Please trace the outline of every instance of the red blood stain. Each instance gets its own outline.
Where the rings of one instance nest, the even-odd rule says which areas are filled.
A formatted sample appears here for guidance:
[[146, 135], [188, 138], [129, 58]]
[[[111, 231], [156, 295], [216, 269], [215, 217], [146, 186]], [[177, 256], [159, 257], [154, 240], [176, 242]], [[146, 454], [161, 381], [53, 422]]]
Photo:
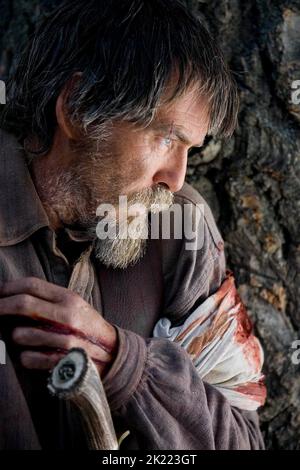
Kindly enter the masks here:
[[[69, 353], [69, 350], [62, 348], [54, 348], [51, 350], [39, 350], [37, 351], [48, 356], [52, 356], [54, 354], [58, 354], [62, 356], [62, 357]], [[93, 357], [90, 358], [96, 363], [101, 366], [107, 366], [108, 362], [107, 361], [103, 361]]]
[[235, 305], [240, 303], [240, 306], [237, 312], [236, 317], [238, 325], [237, 324], [237, 329], [235, 335], [235, 341], [242, 344], [245, 343], [251, 334], [253, 327], [252, 323], [249, 317], [246, 309], [237, 291], [235, 289]]
[[258, 402], [262, 405], [264, 405], [265, 401], [266, 401], [267, 393], [266, 387], [264, 381], [265, 377], [263, 375], [258, 382], [248, 382], [242, 385], [241, 385], [234, 387], [234, 390], [238, 392], [246, 395], [250, 398]]
[[67, 335], [71, 335], [89, 342], [99, 347], [105, 351], [109, 354], [115, 354], [115, 349], [113, 346], [102, 340], [86, 334], [81, 331], [70, 326], [62, 324], [53, 320], [46, 319], [35, 313], [32, 313], [30, 317], [33, 319], [38, 321], [38, 328], [47, 331], [53, 332], [58, 334]]
[[259, 372], [262, 366], [263, 357], [259, 343], [257, 338], [253, 334], [253, 325], [251, 320], [247, 312], [246, 308], [241, 299], [237, 291], [234, 286], [235, 292], [235, 302], [239, 304], [240, 306], [236, 315], [237, 323], [237, 327], [234, 338], [237, 343], [243, 345], [243, 352], [246, 359], [256, 372]]
[[[216, 293], [218, 303], [226, 296], [227, 297], [232, 298], [232, 307], [239, 306], [235, 316], [237, 323], [237, 327], [235, 332], [234, 341], [242, 346], [245, 358], [251, 366], [256, 372], [260, 371], [262, 364], [263, 358], [258, 340], [253, 334], [253, 325], [251, 320], [236, 288], [234, 276], [232, 271], [227, 269], [226, 272], [226, 278], [220, 288]], [[225, 304], [222, 306], [223, 301], [220, 307], [223, 307], [218, 314], [227, 312], [223, 312]], [[227, 313], [231, 313], [228, 310]]]

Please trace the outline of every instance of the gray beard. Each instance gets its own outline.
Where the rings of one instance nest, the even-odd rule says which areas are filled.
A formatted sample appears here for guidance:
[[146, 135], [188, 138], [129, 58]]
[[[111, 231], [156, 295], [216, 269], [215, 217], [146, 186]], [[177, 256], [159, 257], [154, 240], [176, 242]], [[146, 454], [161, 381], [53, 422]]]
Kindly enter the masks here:
[[[82, 183], [71, 172], [57, 173], [53, 175], [47, 175], [47, 179], [42, 186], [43, 203], [60, 215], [60, 218], [64, 225], [71, 229], [77, 227], [83, 237], [90, 240], [94, 243], [94, 251], [95, 255], [104, 265], [108, 267], [125, 269], [129, 266], [136, 264], [138, 260], [142, 258], [146, 252], [147, 240], [145, 236], [145, 232], [148, 227], [148, 218], [147, 214], [140, 219], [140, 225], [134, 230], [134, 237], [120, 238], [118, 228], [116, 231], [116, 236], [111, 238], [99, 239], [96, 234], [97, 218], [95, 213], [87, 208], [86, 198], [82, 197]], [[172, 205], [174, 196], [175, 195], [161, 186], [153, 190], [145, 190], [130, 196], [128, 205], [136, 203], [143, 204], [149, 212], [157, 213], [168, 208]], [[157, 205], [157, 208], [152, 210], [151, 205]], [[118, 222], [112, 221], [112, 228]]]
[[113, 240], [108, 239], [102, 240], [97, 239], [95, 243], [95, 247], [94, 249], [96, 258], [100, 260], [104, 265], [108, 267], [124, 269], [137, 263], [144, 255], [146, 251], [147, 241], [146, 239], [133, 239], [129, 238], [125, 239], [119, 239], [117, 238]]
[[[150, 231], [150, 225], [148, 216], [151, 212], [157, 216], [161, 211], [168, 209], [172, 204], [175, 196], [169, 191], [167, 191], [163, 188], [159, 188], [151, 198], [147, 192], [137, 193], [130, 199], [130, 204], [141, 203], [147, 210], [138, 216], [138, 220], [134, 221], [127, 217], [122, 216], [116, 220], [112, 218], [107, 231], [115, 230], [112, 235], [102, 239], [97, 238], [95, 245], [95, 255], [102, 263], [108, 267], [124, 269], [135, 264], [145, 255]], [[127, 229], [130, 225], [130, 234], [123, 229]], [[128, 235], [122, 238], [123, 233]]]

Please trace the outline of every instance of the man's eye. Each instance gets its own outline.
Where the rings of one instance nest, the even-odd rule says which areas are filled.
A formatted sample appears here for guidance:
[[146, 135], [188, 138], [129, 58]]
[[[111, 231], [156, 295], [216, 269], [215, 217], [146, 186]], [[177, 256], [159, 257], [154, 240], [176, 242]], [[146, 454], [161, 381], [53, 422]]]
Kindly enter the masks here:
[[163, 137], [163, 142], [166, 146], [170, 146], [172, 143], [172, 139], [169, 137], [165, 137], [164, 139]]

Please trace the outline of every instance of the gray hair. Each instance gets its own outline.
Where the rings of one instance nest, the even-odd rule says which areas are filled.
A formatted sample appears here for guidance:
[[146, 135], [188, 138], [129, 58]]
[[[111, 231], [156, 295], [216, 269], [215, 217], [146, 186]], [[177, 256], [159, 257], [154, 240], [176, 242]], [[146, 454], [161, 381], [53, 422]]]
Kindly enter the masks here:
[[7, 86], [7, 102], [1, 126], [13, 132], [22, 141], [29, 136], [36, 138], [39, 144], [38, 150], [32, 152], [36, 154], [46, 154], [51, 148], [56, 126], [55, 106], [58, 96], [65, 85], [78, 71], [82, 74], [66, 101], [66, 109], [71, 122], [78, 125], [86, 136], [100, 134], [105, 122], [123, 119], [144, 127], [153, 119], [163, 93], [174, 71], [178, 70], [178, 81], [169, 102], [183, 94], [191, 85], [198, 84], [199, 95], [207, 95], [210, 105], [210, 135], [229, 137], [237, 126], [238, 96], [236, 84], [219, 48], [201, 19], [188, 10], [180, 0], [91, 0], [66, 0], [41, 19], [20, 58]]

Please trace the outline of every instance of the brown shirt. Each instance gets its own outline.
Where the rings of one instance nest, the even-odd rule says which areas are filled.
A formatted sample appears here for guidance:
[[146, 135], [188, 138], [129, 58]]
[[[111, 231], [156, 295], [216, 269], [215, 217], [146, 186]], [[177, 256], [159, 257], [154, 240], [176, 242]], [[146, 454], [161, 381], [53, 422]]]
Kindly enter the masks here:
[[[205, 204], [202, 248], [198, 250], [185, 250], [186, 239], [148, 240], [147, 251], [137, 264], [124, 270], [107, 268], [96, 259], [88, 243], [80, 241], [70, 232], [66, 231], [60, 239], [50, 228], [48, 219], [36, 191], [24, 159], [23, 149], [13, 136], [0, 129], [0, 282], [27, 276], [35, 276], [69, 288], [77, 292], [117, 329], [119, 344], [118, 354], [103, 382], [112, 413], [117, 434], [129, 429], [131, 434], [121, 444], [121, 449], [265, 449], [256, 412], [243, 411], [231, 406], [218, 390], [201, 380], [187, 353], [178, 345], [166, 339], [151, 338], [154, 326], [160, 317], [167, 316], [174, 322], [180, 322], [199, 304], [218, 289], [225, 276], [226, 266], [223, 241], [208, 205], [198, 192], [186, 183], [176, 195], [176, 203], [183, 204], [188, 202]], [[10, 341], [10, 327], [0, 318], [0, 337], [5, 339], [7, 347], [7, 365], [0, 365], [0, 448], [28, 449], [51, 448], [86, 448], [86, 442], [76, 410], [49, 395], [46, 386], [47, 373], [40, 371], [28, 371], [20, 366], [16, 347]], [[75, 253], [85, 253], [78, 259]]]

